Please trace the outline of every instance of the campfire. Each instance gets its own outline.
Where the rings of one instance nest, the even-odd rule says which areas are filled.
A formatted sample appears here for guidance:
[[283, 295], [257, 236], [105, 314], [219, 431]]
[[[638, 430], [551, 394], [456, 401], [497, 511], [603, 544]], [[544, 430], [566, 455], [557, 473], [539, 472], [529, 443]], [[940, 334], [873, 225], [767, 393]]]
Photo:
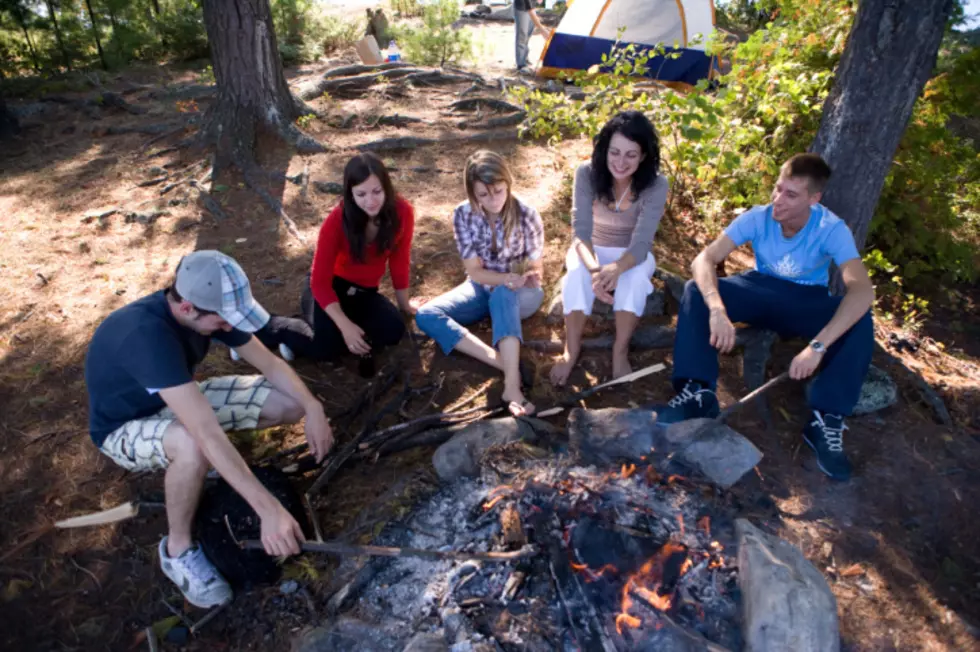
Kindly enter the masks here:
[[431, 496], [405, 521], [388, 528], [382, 536], [385, 545], [478, 552], [532, 550], [538, 553], [507, 563], [428, 561], [412, 558], [370, 562], [371, 579], [343, 615], [364, 622], [378, 622], [380, 633], [397, 646], [415, 634], [444, 630], [449, 641], [506, 650], [742, 649], [736, 561], [726, 552], [734, 543], [734, 524], [713, 487], [678, 475], [663, 475], [652, 466], [628, 464], [614, 470], [574, 465], [568, 458], [548, 459], [533, 455], [516, 462], [528, 446], [516, 442], [493, 449], [485, 456], [482, 477], [459, 479]]

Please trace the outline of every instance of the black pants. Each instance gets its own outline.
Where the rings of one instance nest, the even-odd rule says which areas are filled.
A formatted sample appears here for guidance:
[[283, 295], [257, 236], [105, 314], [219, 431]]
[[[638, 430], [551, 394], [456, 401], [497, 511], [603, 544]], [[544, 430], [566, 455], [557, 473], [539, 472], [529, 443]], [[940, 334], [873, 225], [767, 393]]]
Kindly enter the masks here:
[[[259, 340], [274, 352], [280, 344], [285, 344], [299, 357], [320, 360], [334, 361], [349, 350], [339, 329], [314, 299], [309, 286], [309, 276], [307, 276], [301, 301], [302, 319], [284, 317], [273, 315], [268, 324], [255, 334]], [[333, 287], [345, 315], [364, 330], [366, 339], [376, 354], [384, 346], [392, 346], [398, 343], [405, 334], [405, 325], [399, 310], [374, 288], [367, 288], [354, 284], [339, 277], [334, 277]]]
[[[333, 282], [333, 288], [338, 297], [341, 308], [346, 316], [363, 330], [366, 339], [375, 354], [383, 347], [396, 345], [405, 334], [405, 324], [399, 309], [378, 292], [378, 288], [366, 288], [335, 276]], [[333, 321], [313, 298], [307, 282], [302, 303], [303, 314], [313, 328], [312, 358], [322, 360], [335, 360], [349, 350], [339, 329]]]

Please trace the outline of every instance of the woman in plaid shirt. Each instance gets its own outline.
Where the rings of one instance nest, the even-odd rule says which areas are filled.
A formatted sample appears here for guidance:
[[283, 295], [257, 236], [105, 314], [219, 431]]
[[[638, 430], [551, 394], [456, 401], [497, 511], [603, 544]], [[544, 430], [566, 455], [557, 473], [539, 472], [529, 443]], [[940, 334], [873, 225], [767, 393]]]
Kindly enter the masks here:
[[[503, 158], [494, 152], [480, 150], [467, 160], [464, 177], [468, 200], [457, 206], [453, 214], [454, 235], [468, 278], [464, 283], [424, 305], [417, 311], [416, 322], [420, 329], [435, 340], [445, 354], [457, 350], [502, 371], [504, 375], [503, 403], [514, 416], [532, 415], [536, 409], [523, 395], [520, 369], [521, 321], [537, 311], [543, 300], [542, 279], [543, 223], [537, 211], [521, 201], [511, 193], [513, 178]], [[464, 327], [487, 317], [491, 318], [493, 346], [489, 346]]]

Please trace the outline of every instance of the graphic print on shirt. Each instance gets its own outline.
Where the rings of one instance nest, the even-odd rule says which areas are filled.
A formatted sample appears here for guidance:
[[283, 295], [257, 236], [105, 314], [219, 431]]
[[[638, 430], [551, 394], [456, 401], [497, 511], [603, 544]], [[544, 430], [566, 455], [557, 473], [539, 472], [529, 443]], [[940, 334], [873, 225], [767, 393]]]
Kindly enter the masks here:
[[795, 279], [803, 275], [804, 271], [801, 267], [792, 257], [788, 252], [784, 256], [774, 263], [767, 266], [771, 273], [776, 276], [788, 279]]

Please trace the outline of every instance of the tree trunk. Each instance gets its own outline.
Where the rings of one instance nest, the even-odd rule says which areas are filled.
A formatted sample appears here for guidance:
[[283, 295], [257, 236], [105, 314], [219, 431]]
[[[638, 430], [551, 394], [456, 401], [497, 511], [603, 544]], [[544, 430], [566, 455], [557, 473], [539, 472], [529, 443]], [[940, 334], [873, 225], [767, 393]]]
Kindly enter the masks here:
[[15, 116], [8, 111], [4, 98], [0, 95], [0, 140], [15, 134], [19, 131], [19, 125]]
[[810, 150], [823, 156], [833, 169], [833, 174], [821, 201], [844, 219], [851, 229], [859, 249], [863, 249], [873, 214], [894, 156], [917, 99], [934, 68], [939, 47], [956, 0], [860, 0], [856, 17], [837, 71], [833, 87], [824, 105], [822, 122]]
[[102, 66], [104, 70], [108, 70], [108, 67], [98, 32], [98, 25], [91, 4], [91, 0], [84, 0], [91, 20], [93, 36], [97, 46], [97, 49]]
[[152, 4], [153, 12], [156, 17], [160, 17], [159, 16], [161, 12], [159, 2], [159, 0], [152, 0]]
[[322, 145], [302, 134], [292, 123], [295, 118], [311, 111], [291, 95], [284, 75], [268, 0], [203, 0], [203, 10], [218, 93], [205, 118], [202, 134], [206, 140], [216, 145], [214, 168], [216, 174], [231, 163], [245, 170], [254, 162], [257, 137], [265, 133], [287, 140], [306, 154], [325, 150]]
[[53, 0], [46, 0], [47, 8], [48, 8], [56, 40], [63, 59], [63, 62], [68, 72], [72, 72], [72, 61], [66, 50], [57, 20], [55, 9], [53, 4]]

